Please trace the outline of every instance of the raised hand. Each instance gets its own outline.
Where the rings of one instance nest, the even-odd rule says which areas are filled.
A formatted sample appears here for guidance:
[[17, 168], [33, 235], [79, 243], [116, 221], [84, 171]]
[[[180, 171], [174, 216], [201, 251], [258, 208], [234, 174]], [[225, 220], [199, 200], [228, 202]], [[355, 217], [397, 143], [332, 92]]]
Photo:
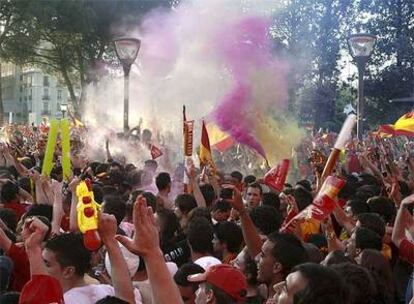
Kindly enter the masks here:
[[152, 254], [160, 251], [159, 242], [159, 236], [155, 221], [153, 212], [151, 207], [148, 207], [146, 200], [142, 195], [138, 196], [133, 209], [133, 219], [135, 230], [134, 238], [130, 239], [124, 236], [117, 235], [116, 239], [124, 245], [127, 249], [133, 253], [143, 257], [143, 258], [147, 257]]

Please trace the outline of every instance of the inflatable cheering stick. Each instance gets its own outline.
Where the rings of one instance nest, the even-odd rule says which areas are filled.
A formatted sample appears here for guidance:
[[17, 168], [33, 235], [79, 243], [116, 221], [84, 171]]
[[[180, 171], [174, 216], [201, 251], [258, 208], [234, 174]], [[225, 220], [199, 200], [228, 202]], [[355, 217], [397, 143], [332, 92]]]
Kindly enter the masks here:
[[98, 232], [98, 212], [101, 206], [95, 202], [92, 190], [91, 182], [88, 178], [84, 181], [80, 182], [76, 189], [76, 194], [78, 198], [77, 210], [78, 226], [80, 230], [84, 236], [84, 244], [87, 249], [91, 251], [95, 251], [101, 247], [101, 241]]
[[280, 192], [283, 190], [286, 179], [288, 173], [290, 162], [288, 159], [284, 159], [281, 161], [265, 175], [263, 180], [264, 184], [265, 184], [275, 189]]

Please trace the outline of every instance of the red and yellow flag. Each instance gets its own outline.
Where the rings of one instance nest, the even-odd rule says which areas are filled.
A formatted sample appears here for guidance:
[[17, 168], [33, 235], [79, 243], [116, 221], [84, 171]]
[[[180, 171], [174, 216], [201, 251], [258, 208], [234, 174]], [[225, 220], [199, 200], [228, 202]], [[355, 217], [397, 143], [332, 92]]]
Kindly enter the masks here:
[[210, 143], [211, 147], [215, 148], [221, 152], [223, 152], [231, 148], [234, 144], [234, 142], [231, 136], [221, 130], [215, 123], [211, 122], [207, 122], [207, 123], [206, 127], [209, 135]]
[[382, 137], [396, 136], [401, 135], [414, 137], [414, 111], [411, 112], [407, 113], [401, 117], [396, 121], [394, 125], [390, 124], [386, 125], [380, 125], [377, 134]]
[[210, 145], [209, 137], [206, 126], [204, 120], [202, 122], [202, 132], [201, 136], [200, 153], [199, 155], [201, 167], [210, 166], [210, 169], [215, 170], [215, 165], [212, 157]]

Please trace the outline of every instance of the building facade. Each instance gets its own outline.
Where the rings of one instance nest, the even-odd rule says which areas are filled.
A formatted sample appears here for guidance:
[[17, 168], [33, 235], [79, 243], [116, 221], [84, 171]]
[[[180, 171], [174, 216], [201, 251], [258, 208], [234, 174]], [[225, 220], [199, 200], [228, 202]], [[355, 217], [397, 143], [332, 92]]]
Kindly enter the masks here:
[[1, 63], [1, 70], [2, 94], [5, 122], [20, 123], [33, 123], [37, 126], [45, 118], [49, 120], [53, 118], [61, 118], [62, 114], [60, 104], [68, 104], [68, 91], [58, 80], [55, 76], [49, 75], [38, 68], [32, 67], [20, 67], [10, 63]]

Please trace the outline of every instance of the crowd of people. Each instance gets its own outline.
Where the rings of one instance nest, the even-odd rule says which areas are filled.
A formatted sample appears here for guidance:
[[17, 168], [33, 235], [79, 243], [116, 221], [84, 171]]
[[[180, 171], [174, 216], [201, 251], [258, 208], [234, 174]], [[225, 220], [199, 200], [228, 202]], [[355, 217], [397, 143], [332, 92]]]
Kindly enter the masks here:
[[[407, 138], [383, 138], [368, 133], [364, 141], [350, 140], [332, 174], [346, 182], [334, 200], [332, 211], [322, 219], [309, 216], [296, 216], [311, 206], [323, 183], [321, 175], [336, 135], [317, 132], [307, 137], [293, 155], [288, 179], [281, 192], [264, 183], [263, 176], [267, 168], [261, 165], [246, 148], [236, 147], [224, 153], [212, 152], [217, 167], [198, 168], [191, 159], [174, 164], [172, 154], [177, 153], [157, 142], [162, 153], [151, 159], [149, 151], [145, 151], [147, 160], [132, 164], [122, 154], [128, 147], [119, 147], [120, 155], [111, 154], [111, 145], [103, 143], [102, 158], [92, 159], [88, 153], [88, 136], [92, 136], [86, 128], [73, 126], [71, 134], [71, 154], [72, 176], [63, 176], [62, 157], [58, 146], [55, 151], [53, 168], [49, 177], [41, 174], [49, 127], [10, 126], [3, 132], [4, 142], [0, 144], [0, 303], [92, 303], [122, 303], [167, 304], [171, 303], [224, 304], [234, 303], [299, 304], [335, 303], [340, 304], [385, 304], [414, 303], [413, 289], [414, 237], [414, 159], [411, 154], [413, 145]], [[79, 224], [79, 185], [86, 181], [98, 206], [97, 231], [102, 246], [97, 250], [89, 250]], [[152, 148], [151, 131], [138, 129], [121, 140], [140, 147], [135, 153]]]

